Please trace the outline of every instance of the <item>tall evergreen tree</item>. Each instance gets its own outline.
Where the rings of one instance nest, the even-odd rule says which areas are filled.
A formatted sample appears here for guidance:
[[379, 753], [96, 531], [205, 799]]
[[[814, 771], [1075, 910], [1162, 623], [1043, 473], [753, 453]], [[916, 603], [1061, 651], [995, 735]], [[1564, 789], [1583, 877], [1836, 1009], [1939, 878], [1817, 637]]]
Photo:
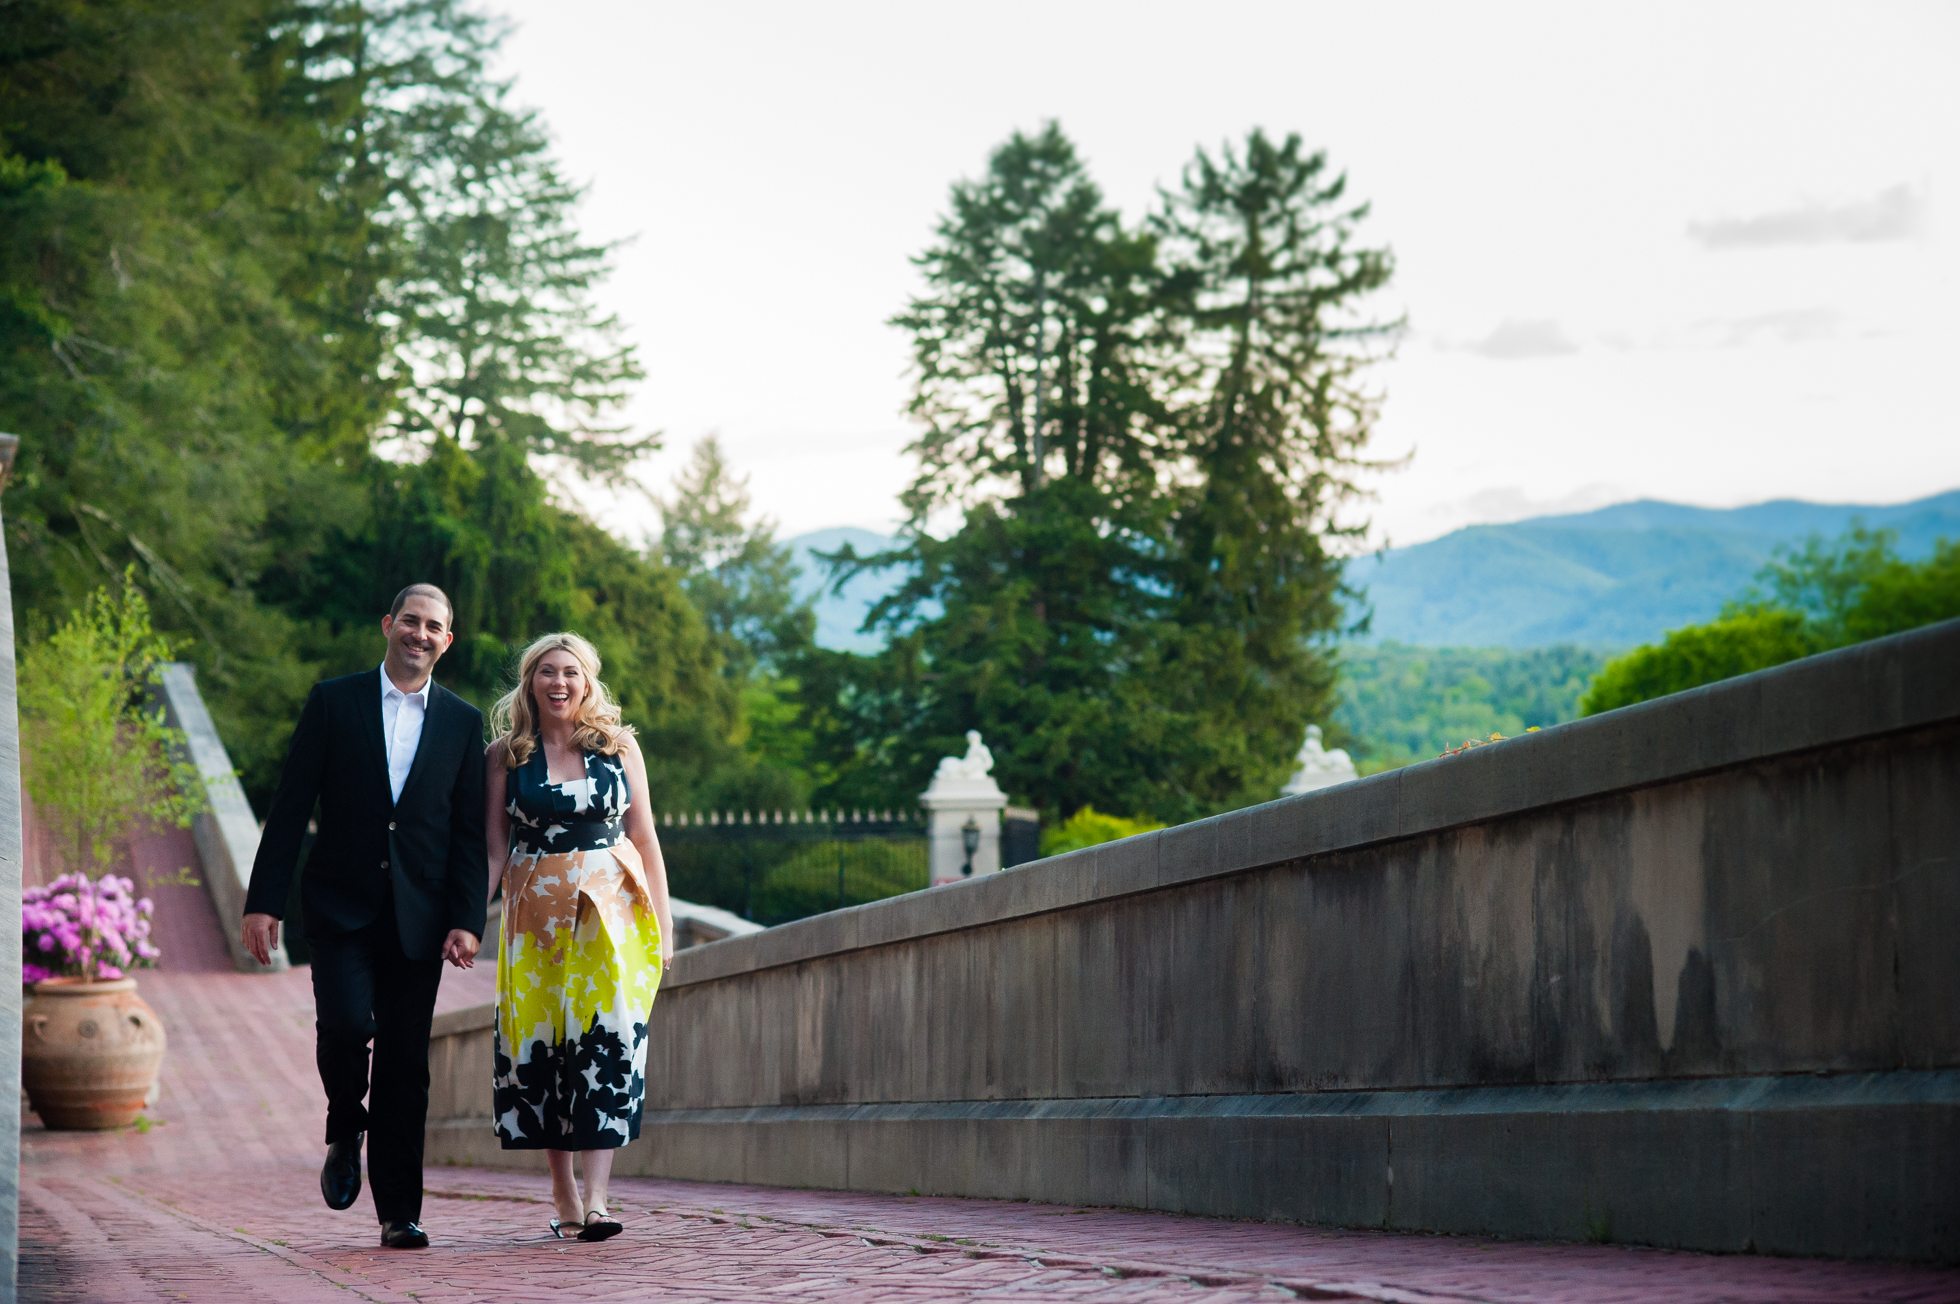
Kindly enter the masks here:
[[[804, 678], [838, 791], [879, 787], [902, 800], [968, 727], [984, 731], [1010, 791], [1062, 817], [1084, 806], [1178, 820], [1272, 796], [1309, 722], [1330, 712], [1334, 667], [1313, 645], [1341, 621], [1334, 508], [1351, 496], [1374, 409], [1359, 372], [1390, 330], [1354, 317], [1354, 302], [1387, 280], [1388, 255], [1351, 247], [1361, 209], [1340, 210], [1341, 182], [1324, 180], [1325, 159], [1253, 133], [1243, 150], [1197, 156], [1183, 190], [1145, 231], [1128, 231], [1101, 198], [1059, 128], [1015, 136], [993, 155], [985, 178], [957, 185], [934, 246], [921, 258], [929, 290], [895, 321], [914, 335], [919, 472], [906, 500], [914, 519], [901, 549], [871, 559], [840, 556], [841, 567], [908, 565], [912, 578], [871, 615], [893, 638], [873, 661], [831, 656]], [[956, 509], [965, 520], [944, 540], [926, 533], [927, 521]]]
[[1345, 202], [1345, 176], [1329, 176], [1325, 153], [1306, 153], [1297, 134], [1277, 143], [1255, 129], [1240, 149], [1200, 150], [1152, 223], [1163, 241], [1170, 269], [1166, 298], [1177, 345], [1164, 379], [1192, 473], [1171, 527], [1180, 646], [1173, 656], [1191, 716], [1201, 730], [1185, 773], [1212, 772], [1200, 790], [1237, 790], [1249, 797], [1277, 790], [1308, 723], [1331, 716], [1337, 668], [1324, 646], [1344, 623], [1340, 545], [1365, 533], [1365, 524], [1338, 519], [1337, 510], [1353, 500], [1380, 399], [1362, 381], [1399, 327], [1363, 316], [1360, 303], [1393, 273], [1390, 253], [1354, 243], [1368, 205]]
[[809, 603], [796, 597], [795, 586], [799, 571], [789, 547], [776, 542], [776, 523], [754, 515], [746, 477], [732, 471], [717, 435], [698, 440], [686, 469], [676, 479], [673, 495], [661, 503], [663, 522], [660, 550], [664, 561], [682, 575], [684, 588], [715, 634], [725, 675], [743, 685], [779, 674], [785, 661], [813, 639], [815, 619]]
[[[413, 446], [444, 438], [469, 449], [507, 441], [536, 456], [561, 459], [577, 473], [616, 479], [634, 458], [658, 447], [657, 437], [632, 438], [609, 418], [644, 373], [616, 318], [598, 312], [592, 290], [609, 271], [613, 247], [585, 242], [573, 219], [580, 192], [559, 174], [539, 118], [508, 106], [508, 85], [477, 80], [450, 94], [407, 94], [387, 125], [408, 171], [382, 215], [403, 252], [382, 294], [382, 310], [395, 324], [396, 345], [383, 372], [398, 386], [388, 430]], [[467, 54], [483, 39], [475, 18], [459, 14], [455, 41]]]
[[434, 578], [456, 593], [465, 646], [443, 666], [451, 686], [480, 699], [499, 687], [512, 645], [547, 627], [574, 624], [598, 641], [663, 787], [695, 790], [736, 752], [741, 703], [717, 673], [712, 639], [673, 574], [555, 504], [544, 474], [613, 476], [647, 441], [628, 438], [609, 418], [638, 366], [590, 297], [608, 252], [577, 237], [575, 195], [552, 165], [543, 130], [486, 72], [499, 32], [453, 0], [218, 0], [189, 8], [146, 0], [19, 0], [0, 24], [0, 425], [25, 437], [7, 509], [20, 627], [30, 638], [131, 562], [162, 630], [201, 667], [206, 696], [252, 794], [264, 795], [309, 682], [372, 663], [375, 618], [406, 578]]
[[1056, 123], [1032, 137], [1017, 132], [993, 154], [983, 179], [956, 183], [934, 246], [917, 259], [929, 289], [893, 322], [912, 335], [916, 383], [907, 409], [925, 428], [911, 448], [921, 467], [903, 502], [918, 521], [942, 507], [1033, 495], [1058, 474], [1119, 496], [1153, 471], [1155, 427], [1141, 417], [1153, 410], [1154, 397], [1136, 371], [1139, 345], [1151, 332], [1155, 267], [1152, 239], [1124, 230]]
[[725, 680], [742, 698], [741, 762], [724, 766], [708, 780], [711, 799], [725, 808], [776, 809], [803, 806], [812, 796], [811, 736], [798, 708], [798, 674], [814, 651], [815, 616], [810, 602], [795, 595], [798, 567], [789, 548], [777, 542], [775, 522], [754, 515], [746, 478], [732, 471], [716, 435], [699, 440], [671, 495], [662, 504], [663, 530], [659, 548], [711, 630]]
[[[916, 384], [910, 410], [925, 426], [913, 448], [921, 467], [904, 500], [913, 516], [902, 547], [868, 564], [907, 567], [912, 578], [872, 614], [897, 639], [875, 666], [823, 657], [803, 675], [813, 693], [839, 694], [815, 710], [833, 725], [827, 755], [842, 799], [903, 801], [918, 790], [935, 759], [976, 725], [990, 736], [1004, 782], [1031, 800], [1069, 811], [1088, 801], [1131, 803], [1149, 772], [1150, 747], [1136, 745], [1127, 666], [1148, 653], [1161, 596], [1153, 586], [1161, 508], [1156, 478], [1165, 453], [1161, 403], [1148, 386], [1145, 362], [1156, 327], [1153, 241], [1122, 228], [1057, 125], [1033, 135], [1015, 134], [993, 154], [982, 179], [956, 184], [935, 244], [920, 259], [928, 290], [894, 321], [913, 335]], [[947, 540], [927, 533], [927, 522], [950, 511], [964, 511], [966, 523]]]

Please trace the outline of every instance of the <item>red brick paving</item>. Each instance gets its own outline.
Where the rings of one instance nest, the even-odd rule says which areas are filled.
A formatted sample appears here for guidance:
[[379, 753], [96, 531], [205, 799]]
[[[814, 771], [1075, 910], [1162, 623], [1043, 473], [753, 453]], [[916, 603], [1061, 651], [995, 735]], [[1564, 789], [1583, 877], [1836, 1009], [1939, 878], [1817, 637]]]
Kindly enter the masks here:
[[[197, 970], [144, 974], [141, 989], [170, 1030], [162, 1094], [148, 1133], [48, 1133], [30, 1118], [23, 1140], [21, 1298], [106, 1304], [154, 1300], [395, 1301], [529, 1300], [800, 1301], [1080, 1300], [1251, 1301], [1310, 1298], [1458, 1304], [1462, 1300], [1835, 1304], [1846, 1301], [1960, 1301], [1960, 1272], [1894, 1266], [1352, 1232], [991, 1201], [894, 1197], [620, 1179], [613, 1203], [629, 1230], [600, 1246], [552, 1240], [544, 1229], [550, 1212], [542, 1175], [431, 1168], [425, 1218], [436, 1247], [422, 1253], [380, 1251], [367, 1198], [345, 1214], [327, 1211], [316, 1192], [323, 1102], [312, 1064], [308, 971], [263, 977]], [[444, 1009], [484, 1000], [487, 967], [445, 983]]]

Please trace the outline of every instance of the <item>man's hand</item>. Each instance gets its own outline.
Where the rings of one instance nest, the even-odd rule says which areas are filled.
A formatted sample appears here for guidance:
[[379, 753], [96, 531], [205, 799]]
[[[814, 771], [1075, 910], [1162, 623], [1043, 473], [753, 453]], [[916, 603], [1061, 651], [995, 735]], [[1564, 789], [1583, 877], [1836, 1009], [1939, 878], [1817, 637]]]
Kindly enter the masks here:
[[248, 913], [243, 918], [242, 940], [245, 948], [260, 964], [271, 965], [271, 950], [279, 944], [280, 920], [272, 915], [261, 913]]
[[456, 929], [449, 933], [442, 951], [442, 957], [460, 970], [472, 968], [480, 944], [477, 936], [465, 929]]

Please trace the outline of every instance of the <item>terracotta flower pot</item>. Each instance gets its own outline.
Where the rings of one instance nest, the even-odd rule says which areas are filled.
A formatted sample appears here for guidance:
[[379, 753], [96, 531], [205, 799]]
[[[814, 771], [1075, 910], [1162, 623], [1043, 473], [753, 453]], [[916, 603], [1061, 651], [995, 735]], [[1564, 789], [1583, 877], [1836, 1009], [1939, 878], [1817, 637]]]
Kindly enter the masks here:
[[130, 1125], [143, 1109], [157, 1079], [166, 1043], [164, 1028], [152, 1009], [137, 994], [134, 978], [85, 983], [68, 977], [34, 983], [23, 1011], [22, 1078], [34, 1110], [49, 1129], [110, 1129]]

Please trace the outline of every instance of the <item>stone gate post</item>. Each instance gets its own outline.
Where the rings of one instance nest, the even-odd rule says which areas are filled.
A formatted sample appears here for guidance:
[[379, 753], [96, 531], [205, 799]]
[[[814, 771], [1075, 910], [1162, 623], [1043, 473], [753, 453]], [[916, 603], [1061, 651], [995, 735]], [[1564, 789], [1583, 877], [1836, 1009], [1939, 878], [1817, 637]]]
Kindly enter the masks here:
[[[990, 775], [994, 760], [976, 730], [967, 732], [968, 750], [964, 757], [943, 757], [927, 791], [919, 798], [929, 817], [930, 881], [932, 885], [960, 881], [963, 877], [994, 873], [1000, 870], [1000, 813], [1008, 799]], [[970, 829], [974, 836], [970, 860], [967, 845]]]

